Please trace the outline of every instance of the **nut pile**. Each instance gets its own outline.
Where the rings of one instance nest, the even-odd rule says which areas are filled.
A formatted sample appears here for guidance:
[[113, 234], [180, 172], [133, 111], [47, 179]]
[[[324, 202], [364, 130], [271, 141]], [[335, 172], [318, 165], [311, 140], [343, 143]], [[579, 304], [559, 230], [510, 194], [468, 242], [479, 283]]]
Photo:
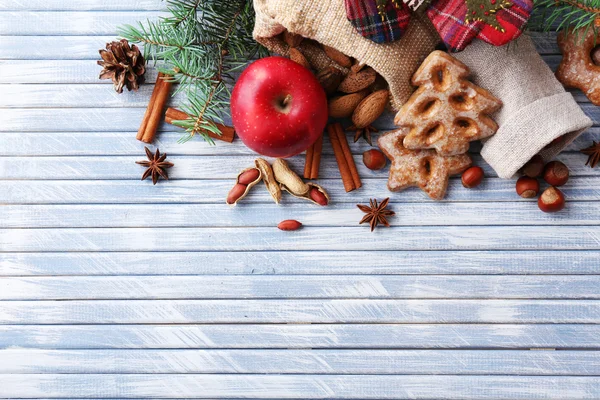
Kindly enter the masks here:
[[[289, 58], [301, 65], [313, 71], [329, 98], [329, 113], [332, 118], [351, 118], [353, 124], [348, 130], [355, 131], [355, 143], [362, 135], [371, 144], [370, 132], [376, 131], [370, 125], [384, 112], [389, 100], [390, 93], [384, 79], [373, 69], [362, 64], [331, 47], [322, 45], [317, 42], [286, 31], [282, 35], [282, 39], [289, 47]], [[309, 50], [314, 53], [317, 48], [321, 59], [327, 57], [328, 61], [324, 67], [322, 60], [318, 63], [315, 56], [309, 58]]]
[[565, 207], [565, 198], [563, 192], [557, 188], [567, 183], [569, 176], [569, 169], [565, 164], [559, 161], [554, 161], [544, 164], [544, 159], [539, 155], [535, 155], [522, 169], [523, 176], [518, 179], [516, 183], [516, 191], [518, 195], [524, 198], [535, 198], [540, 193], [540, 185], [538, 179], [541, 176], [545, 182], [550, 185], [538, 198], [538, 206], [541, 211], [548, 213], [557, 212], [561, 210]]

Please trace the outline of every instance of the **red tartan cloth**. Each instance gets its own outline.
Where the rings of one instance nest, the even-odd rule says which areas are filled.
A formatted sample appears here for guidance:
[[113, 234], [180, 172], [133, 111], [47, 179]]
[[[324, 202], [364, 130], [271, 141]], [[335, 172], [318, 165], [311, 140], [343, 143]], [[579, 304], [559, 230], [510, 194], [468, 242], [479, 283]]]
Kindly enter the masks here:
[[[519, 37], [525, 27], [533, 8], [533, 0], [510, 0], [512, 4], [509, 8], [499, 10], [496, 14], [498, 23], [504, 28], [504, 33], [481, 21], [465, 22], [467, 11], [467, 5], [465, 0], [432, 0], [427, 9], [426, 13], [450, 52], [458, 52], [463, 50], [473, 39], [477, 38], [496, 46], [501, 46]], [[411, 13], [410, 9], [399, 0], [400, 8], [393, 5], [391, 0], [387, 2], [385, 9], [386, 17], [384, 21], [378, 13], [377, 8], [377, 0], [345, 0], [347, 17], [360, 34], [378, 43], [389, 42], [399, 39], [405, 31], [409, 21]]]

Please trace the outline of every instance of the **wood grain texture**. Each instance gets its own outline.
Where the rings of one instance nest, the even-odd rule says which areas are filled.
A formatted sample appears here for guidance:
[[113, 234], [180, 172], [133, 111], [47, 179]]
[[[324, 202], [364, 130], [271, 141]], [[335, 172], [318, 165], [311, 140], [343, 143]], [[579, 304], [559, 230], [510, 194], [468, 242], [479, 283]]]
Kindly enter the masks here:
[[[27, 132], [1, 132], [0, 151], [4, 156], [98, 156], [105, 155], [134, 156], [139, 157], [143, 152], [143, 146], [132, 139], [137, 132], [118, 131], [106, 132]], [[251, 151], [244, 146], [221, 144], [214, 146], [208, 146], [200, 137], [182, 144], [178, 142], [184, 133], [178, 128], [168, 125], [157, 135], [154, 145], [171, 156], [178, 155], [198, 156], [205, 155], [254, 155]], [[594, 127], [585, 132], [566, 148], [566, 152], [577, 152], [581, 149], [590, 145], [592, 141], [597, 141], [600, 136], [600, 128]], [[371, 148], [364, 140], [352, 144], [351, 151], [358, 155]], [[329, 138], [325, 134], [322, 154], [329, 155], [333, 154]], [[481, 147], [478, 143], [473, 143], [471, 147], [473, 153], [479, 151]], [[586, 158], [581, 156], [582, 161]]]
[[[0, 203], [7, 204], [105, 204], [109, 203], [146, 204], [166, 203], [171, 204], [221, 204], [233, 183], [232, 178], [225, 180], [172, 180], [167, 183], [161, 182], [154, 187], [150, 181], [140, 182], [136, 180], [107, 180], [97, 181], [83, 180], [63, 181], [55, 180], [33, 181], [0, 181]], [[350, 203], [368, 203], [369, 198], [391, 198], [393, 202], [412, 203], [435, 203], [419, 189], [411, 188], [399, 193], [390, 193], [386, 186], [386, 179], [364, 179], [362, 189], [346, 195], [340, 177], [319, 180], [333, 200], [333, 204]], [[532, 200], [522, 199], [515, 194], [515, 181], [494, 178], [486, 179], [478, 190], [465, 190], [459, 179], [451, 179], [445, 201], [454, 202], [524, 202], [534, 212], [536, 206]], [[600, 177], [588, 177], [574, 177], [562, 188], [569, 201], [600, 201]], [[268, 203], [271, 211], [277, 208], [265, 189], [257, 186], [239, 205], [228, 211], [241, 214], [247, 205], [253, 203]], [[280, 207], [291, 207], [296, 204], [307, 205], [305, 201], [284, 195]], [[501, 207], [497, 213], [501, 216], [504, 212]], [[569, 214], [568, 207], [561, 214]], [[558, 216], [545, 216], [551, 220]], [[318, 206], [313, 206], [314, 211], [318, 210]]]
[[56, 350], [8, 349], [0, 351], [0, 374], [240, 374], [257, 374], [388, 375], [412, 375], [417, 371], [424, 375], [454, 375], [593, 376], [600, 375], [600, 351], [520, 351], [492, 350], [488, 351], [468, 350], [161, 350]]
[[542, 348], [599, 350], [600, 324], [437, 324], [285, 324], [189, 325], [0, 325], [0, 348], [14, 347], [46, 349], [306, 349], [484, 349], [538, 349]]
[[547, 251], [543, 252], [517, 251], [345, 251], [322, 251], [220, 252], [162, 252], [158, 253], [138, 252], [112, 252], [92, 253], [88, 252], [50, 253], [41, 252], [17, 253], [4, 253], [0, 259], [0, 276], [58, 276], [185, 275], [340, 275], [344, 274], [361, 275], [496, 275], [500, 274], [515, 275], [567, 275], [571, 274], [594, 275], [598, 273], [597, 263], [600, 251]]
[[575, 276], [491, 276], [483, 277], [479, 275], [461, 276], [452, 275], [430, 276], [345, 275], [313, 276], [171, 276], [65, 277], [34, 277], [0, 278], [0, 300], [86, 300], [109, 299], [313, 299], [600, 299], [600, 275]]
[[[0, 2], [0, 398], [126, 399], [143, 398], [208, 398], [463, 399], [600, 399], [600, 219], [600, 170], [584, 167], [585, 157], [577, 152], [600, 138], [600, 112], [579, 90], [571, 93], [596, 124], [558, 157], [571, 168], [572, 177], [564, 188], [569, 207], [555, 215], [540, 214], [534, 202], [516, 197], [513, 180], [499, 180], [478, 154], [481, 144], [471, 145], [475, 163], [485, 168], [487, 178], [478, 190], [466, 190], [454, 176], [445, 202], [434, 203], [415, 188], [393, 195], [386, 188], [387, 172], [370, 172], [362, 166], [361, 154], [371, 147], [362, 141], [350, 144], [365, 187], [346, 195], [326, 137], [321, 182], [332, 197], [332, 206], [322, 209], [287, 195], [277, 208], [261, 184], [238, 208], [228, 208], [222, 201], [239, 169], [252, 165], [255, 155], [240, 142], [210, 146], [199, 139], [180, 145], [181, 130], [163, 123], [155, 145], [175, 163], [169, 182], [139, 182], [144, 145], [134, 139], [157, 72], [151, 67], [140, 90], [116, 95], [109, 81], [99, 81], [98, 50], [117, 37], [116, 26], [164, 16], [168, 2], [157, 0], [16, 0]], [[369, 234], [366, 227], [356, 225], [362, 214], [354, 205], [391, 196], [395, 227]], [[561, 59], [554, 35], [531, 34], [546, 63], [554, 70]], [[283, 233], [274, 228], [280, 219], [297, 218], [305, 224], [303, 231]], [[382, 131], [394, 129], [393, 114], [388, 113], [376, 123]], [[303, 155], [289, 160], [297, 172], [303, 168]], [[177, 94], [170, 103], [179, 107], [185, 100]]]
[[180, 324], [203, 323], [501, 323], [580, 323], [600, 324], [600, 301], [596, 300], [381, 300], [362, 300], [123, 300], [21, 301], [0, 301], [0, 324], [160, 324], [169, 323]]
[[6, 384], [0, 387], [0, 396], [9, 397], [17, 395], [22, 398], [51, 397], [89, 397], [93, 396], [135, 398], [155, 397], [176, 398], [202, 397], [207, 398], [309, 398], [390, 399], [428, 399], [432, 398], [461, 399], [466, 397], [472, 399], [493, 399], [546, 397], [565, 399], [595, 399], [600, 397], [600, 378], [588, 377], [456, 376], [425, 376], [421, 375], [405, 376], [373, 376], [357, 375], [349, 376], [327, 375], [181, 375], [165, 374], [158, 377], [146, 374], [130, 375], [104, 374], [100, 375], [30, 374], [0, 375], [0, 380]]

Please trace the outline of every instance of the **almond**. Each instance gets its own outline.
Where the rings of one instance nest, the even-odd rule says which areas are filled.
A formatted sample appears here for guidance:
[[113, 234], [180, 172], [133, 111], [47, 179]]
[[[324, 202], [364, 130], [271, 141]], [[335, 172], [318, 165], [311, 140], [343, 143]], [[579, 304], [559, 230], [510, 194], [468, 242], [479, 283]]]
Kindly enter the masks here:
[[293, 33], [292, 33], [287, 30], [283, 32], [283, 39], [286, 44], [292, 48], [296, 47], [303, 41], [303, 37], [300, 35]]
[[298, 49], [294, 48], [290, 48], [289, 51], [289, 56], [291, 60], [299, 64], [308, 69], [310, 70], [311, 66], [310, 64], [306, 58]]
[[359, 92], [336, 97], [329, 100], [329, 115], [334, 118], [346, 118], [350, 117], [360, 102], [367, 96], [368, 92], [367, 89]]
[[334, 94], [343, 78], [343, 73], [335, 67], [328, 67], [323, 69], [317, 74], [317, 78], [319, 82], [324, 89], [328, 96], [329, 95]]
[[366, 127], [372, 123], [384, 112], [389, 99], [389, 90], [380, 90], [371, 94], [362, 100], [356, 108], [352, 116], [352, 123], [358, 128], [362, 128]]
[[362, 90], [367, 88], [374, 83], [377, 77], [377, 73], [372, 68], [368, 67], [363, 69], [358, 72], [351, 71], [341, 83], [337, 90], [346, 93], [354, 93]]
[[351, 58], [334, 48], [324, 45], [323, 44], [323, 49], [328, 57], [339, 65], [345, 68], [349, 68], [352, 66], [352, 62]]

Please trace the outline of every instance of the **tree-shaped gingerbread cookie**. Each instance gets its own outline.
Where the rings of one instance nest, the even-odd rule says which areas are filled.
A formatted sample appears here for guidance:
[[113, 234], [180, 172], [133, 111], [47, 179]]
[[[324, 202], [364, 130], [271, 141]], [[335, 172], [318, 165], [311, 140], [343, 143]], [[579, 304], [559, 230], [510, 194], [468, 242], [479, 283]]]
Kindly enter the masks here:
[[466, 79], [471, 71], [464, 64], [442, 51], [434, 51], [426, 59], [412, 78], [412, 84], [419, 87], [397, 114], [395, 120], [397, 126], [408, 129], [408, 133], [404, 140], [404, 146], [408, 149], [435, 149], [439, 155], [448, 156], [466, 153], [469, 148], [469, 142], [486, 138], [494, 134], [499, 126], [487, 115], [498, 110], [503, 103], [484, 89], [477, 86]]

